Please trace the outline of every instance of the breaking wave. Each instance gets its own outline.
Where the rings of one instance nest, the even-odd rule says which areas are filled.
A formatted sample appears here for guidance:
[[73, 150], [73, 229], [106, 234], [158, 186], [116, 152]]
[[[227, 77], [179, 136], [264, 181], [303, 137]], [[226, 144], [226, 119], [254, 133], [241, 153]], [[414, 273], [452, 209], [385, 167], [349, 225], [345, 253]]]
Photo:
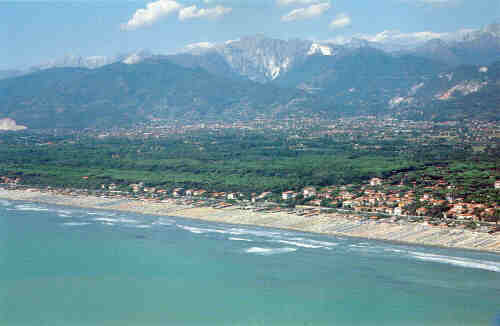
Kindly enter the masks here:
[[242, 241], [249, 242], [253, 242], [253, 240], [243, 238], [231, 237], [227, 239], [230, 239], [228, 240], [237, 241]]
[[92, 223], [84, 222], [69, 222], [65, 223], [62, 223], [62, 225], [69, 226], [82, 226], [89, 225]]
[[419, 252], [415, 252], [411, 251], [408, 252], [410, 256], [419, 260], [428, 261], [446, 264], [468, 268], [481, 269], [496, 272], [500, 272], [500, 262], [487, 261], [465, 258], [448, 256]]
[[293, 252], [297, 250], [296, 248], [285, 247], [283, 248], [268, 248], [256, 247], [252, 247], [245, 250], [246, 254], [247, 253], [262, 255], [266, 256], [268, 255], [272, 255], [286, 253]]
[[44, 207], [31, 205], [17, 205], [14, 207], [18, 210], [23, 211], [49, 211], [49, 209]]

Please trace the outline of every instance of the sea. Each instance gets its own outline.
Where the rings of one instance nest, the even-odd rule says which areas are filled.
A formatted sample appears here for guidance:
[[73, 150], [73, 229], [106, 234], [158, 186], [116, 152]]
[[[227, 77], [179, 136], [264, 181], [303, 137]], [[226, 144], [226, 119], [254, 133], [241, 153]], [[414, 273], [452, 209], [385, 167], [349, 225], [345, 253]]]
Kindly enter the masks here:
[[177, 218], [0, 200], [0, 325], [45, 325], [49, 326], [94, 325], [288, 325], [454, 325], [500, 325], [500, 254], [408, 245], [346, 237], [327, 236], [276, 229], [213, 223]]

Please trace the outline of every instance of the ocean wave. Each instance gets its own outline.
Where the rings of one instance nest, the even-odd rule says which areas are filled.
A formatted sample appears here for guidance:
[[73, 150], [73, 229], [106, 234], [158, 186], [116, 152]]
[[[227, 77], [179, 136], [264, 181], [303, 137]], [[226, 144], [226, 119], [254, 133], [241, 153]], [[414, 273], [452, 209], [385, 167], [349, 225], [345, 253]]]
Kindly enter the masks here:
[[312, 239], [302, 238], [298, 237], [300, 238], [291, 238], [291, 240], [298, 241], [311, 245], [325, 247], [333, 247], [338, 245], [339, 244], [335, 242], [321, 241]]
[[206, 228], [190, 226], [180, 224], [176, 224], [176, 226], [184, 230], [197, 234], [211, 233], [226, 234], [235, 236], [250, 235], [258, 237], [277, 238], [281, 238], [285, 235], [290, 234], [288, 233], [272, 231], [256, 230], [240, 228], [230, 228], [226, 229], [212, 228]]
[[403, 250], [391, 248], [387, 248], [383, 250], [387, 252], [400, 253], [406, 253], [407, 251], [408, 250]]
[[162, 218], [159, 219], [152, 223], [152, 225], [156, 225], [167, 226], [173, 225], [175, 222], [173, 220]]
[[16, 205], [15, 208], [16, 210], [25, 211], [49, 211], [49, 209], [44, 207], [29, 205]]
[[5, 206], [3, 207], [11, 206], [11, 202], [4, 200], [0, 200], [0, 206]]
[[115, 223], [134, 224], [138, 224], [139, 222], [139, 221], [131, 219], [123, 218], [119, 218], [101, 217], [97, 217], [99, 218], [94, 218], [93, 221], [108, 223]]
[[151, 226], [153, 225], [140, 224], [138, 225], [132, 225], [131, 227], [142, 229], [145, 229], [153, 227]]
[[272, 231], [256, 230], [240, 228], [232, 228], [228, 230], [228, 233], [232, 235], [251, 235], [259, 237], [270, 237], [272, 238], [285, 236], [290, 234], [291, 233], [283, 232]]
[[229, 230], [219, 229], [205, 228], [195, 227], [178, 224], [176, 226], [184, 230], [197, 234], [211, 233], [228, 234], [236, 234]]
[[487, 261], [458, 257], [447, 256], [427, 253], [410, 251], [408, 252], [410, 256], [419, 260], [428, 261], [452, 265], [467, 268], [481, 269], [496, 272], [500, 272], [500, 262]]
[[354, 248], [369, 248], [369, 247], [365, 245], [355, 244], [350, 244], [349, 247]]
[[177, 224], [176, 226], [180, 228], [181, 229], [188, 231], [195, 234], [202, 234], [210, 232], [210, 230], [209, 229], [205, 229], [201, 228], [188, 226]]
[[62, 225], [69, 226], [82, 226], [89, 225], [92, 223], [84, 222], [69, 222], [65, 223], [62, 223]]
[[296, 248], [285, 247], [283, 248], [268, 248], [256, 247], [252, 247], [245, 250], [246, 253], [249, 253], [261, 255], [266, 255], [264, 256], [270, 255], [286, 253], [293, 252], [297, 250]]
[[277, 240], [273, 242], [276, 242], [284, 244], [293, 245], [299, 247], [314, 249], [323, 248], [323, 246], [314, 245], [301, 242], [285, 240]]
[[249, 242], [253, 242], [253, 240], [242, 238], [231, 237], [227, 239], [230, 239], [228, 240], [237, 241], [242, 241]]

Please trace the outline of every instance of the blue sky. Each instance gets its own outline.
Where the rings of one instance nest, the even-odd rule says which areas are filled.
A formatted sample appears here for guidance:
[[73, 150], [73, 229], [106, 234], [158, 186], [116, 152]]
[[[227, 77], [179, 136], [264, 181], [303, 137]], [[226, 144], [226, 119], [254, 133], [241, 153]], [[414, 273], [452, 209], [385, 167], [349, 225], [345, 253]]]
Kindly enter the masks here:
[[135, 1], [113, 0], [6, 1], [0, 0], [0, 39], [3, 48], [0, 52], [0, 69], [20, 68], [71, 55], [91, 56], [96, 55], [114, 55], [144, 49], [159, 53], [173, 52], [191, 43], [202, 42], [218, 42], [258, 33], [283, 39], [298, 38], [321, 40], [329, 40], [358, 35], [373, 37], [386, 30], [394, 33], [409, 34], [421, 32], [448, 33], [464, 29], [477, 29], [500, 19], [500, 1], [496, 0], [299, 0], [180, 0]]

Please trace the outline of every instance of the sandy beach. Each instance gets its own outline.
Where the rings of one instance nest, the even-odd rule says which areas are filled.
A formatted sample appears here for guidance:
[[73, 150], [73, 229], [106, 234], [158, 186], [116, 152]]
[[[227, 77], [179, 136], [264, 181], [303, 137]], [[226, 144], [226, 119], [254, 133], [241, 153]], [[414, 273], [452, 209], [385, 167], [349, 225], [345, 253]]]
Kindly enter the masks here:
[[160, 202], [153, 201], [116, 198], [106, 198], [91, 196], [74, 196], [57, 194], [32, 190], [12, 190], [0, 189], [0, 199], [15, 200], [97, 209], [103, 209], [155, 215], [170, 216], [233, 224], [248, 225], [286, 229], [324, 234], [357, 237], [433, 246], [438, 246], [486, 251], [500, 254], [500, 234], [481, 233], [463, 229], [431, 226], [424, 223], [411, 223], [403, 221], [393, 222], [350, 218], [337, 214], [323, 214], [308, 217], [282, 212], [268, 213], [245, 210], [235, 206], [219, 209], [178, 204], [175, 200], [168, 200]]

